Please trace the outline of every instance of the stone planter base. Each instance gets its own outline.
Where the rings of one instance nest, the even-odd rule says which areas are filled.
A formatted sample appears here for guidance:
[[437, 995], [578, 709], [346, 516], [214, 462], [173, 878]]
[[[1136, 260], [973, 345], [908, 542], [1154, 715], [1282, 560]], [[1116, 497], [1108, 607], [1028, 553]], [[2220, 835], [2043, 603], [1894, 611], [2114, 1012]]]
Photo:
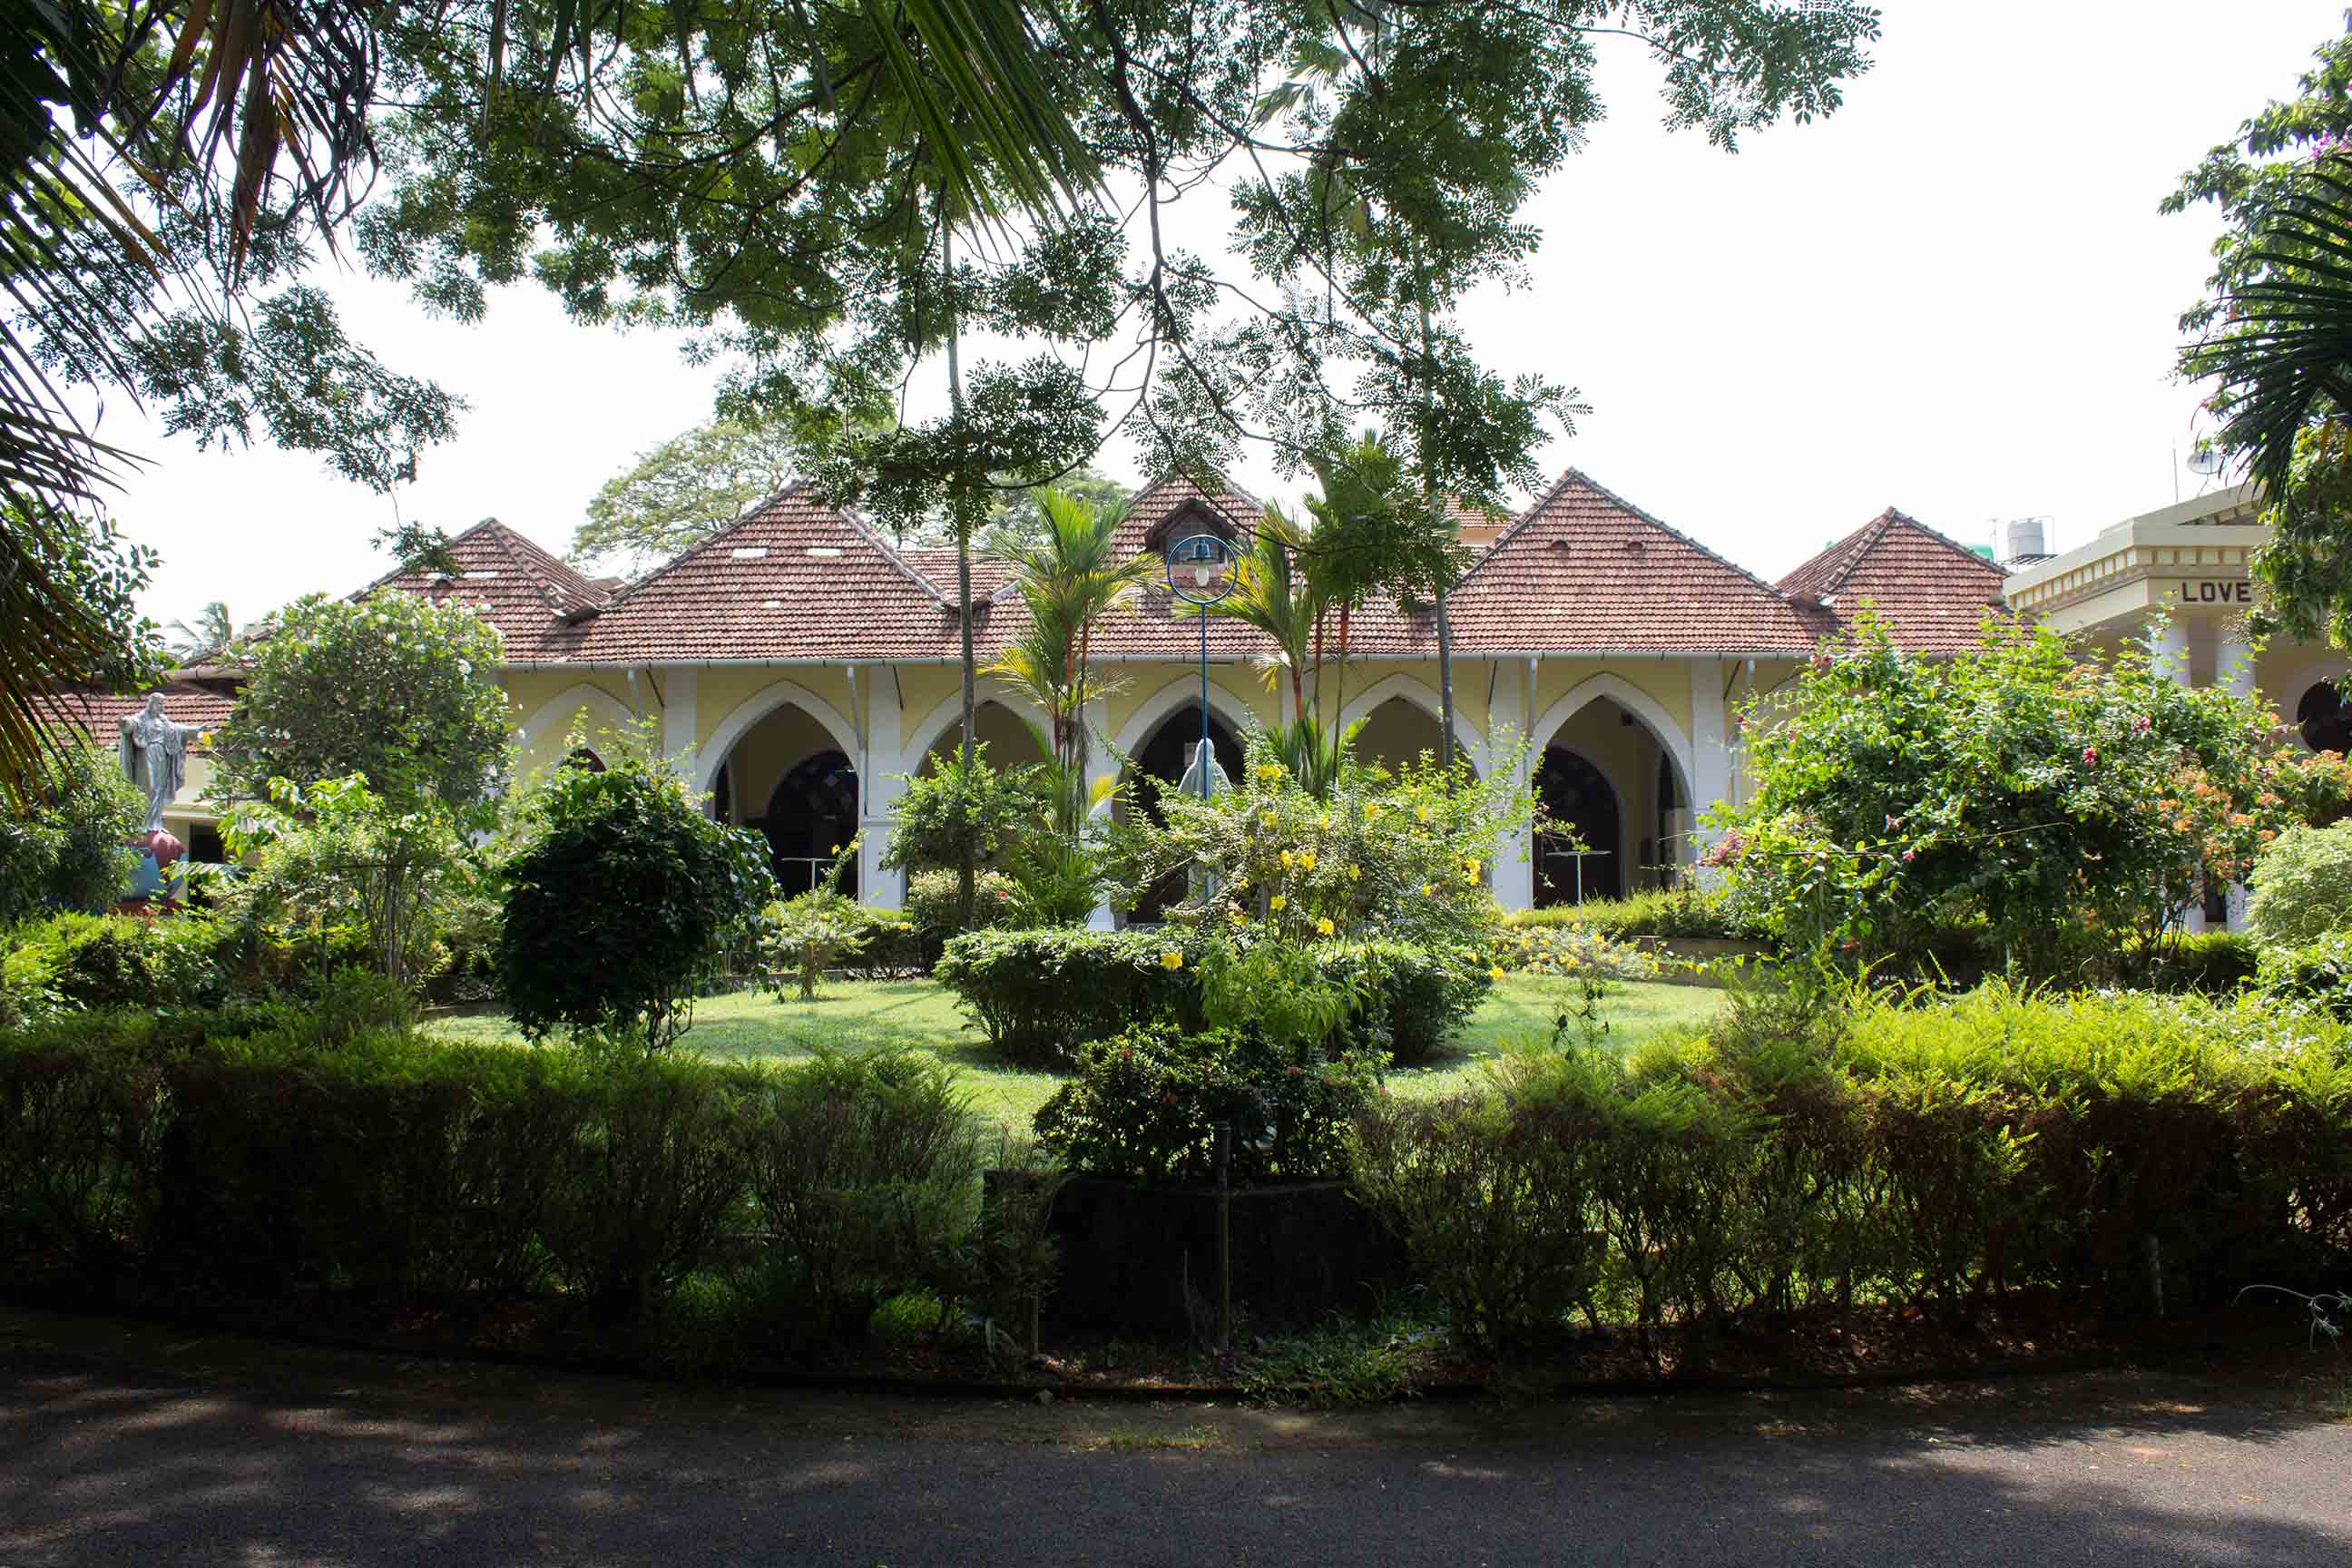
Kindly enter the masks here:
[[[1130, 1181], [1077, 1175], [1058, 1192], [1048, 1227], [1061, 1247], [1058, 1283], [1045, 1308], [1048, 1319], [1071, 1326], [1171, 1334], [1213, 1332], [1217, 1298], [1217, 1196], [1213, 1188], [1137, 1184]], [[1237, 1324], [1310, 1323], [1337, 1310], [1360, 1314], [1371, 1310], [1381, 1291], [1403, 1285], [1409, 1278], [1402, 1248], [1337, 1180], [1263, 1184], [1232, 1193], [1234, 1291]]]

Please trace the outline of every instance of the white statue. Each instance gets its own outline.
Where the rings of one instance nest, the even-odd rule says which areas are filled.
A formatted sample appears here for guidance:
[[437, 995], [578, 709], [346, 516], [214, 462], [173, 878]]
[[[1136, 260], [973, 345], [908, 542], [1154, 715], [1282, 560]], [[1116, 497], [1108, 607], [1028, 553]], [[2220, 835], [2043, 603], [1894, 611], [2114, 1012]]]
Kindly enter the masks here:
[[[1214, 758], [1213, 750], [1203, 748], [1202, 742], [1186, 742], [1185, 766], [1176, 787], [1176, 792], [1196, 797], [1231, 793], [1234, 787], [1230, 779]], [[1203, 792], [1201, 767], [1204, 754], [1207, 760], [1208, 789]]]
[[119, 725], [118, 755], [124, 773], [147, 798], [148, 811], [142, 832], [152, 835], [162, 832], [163, 809], [174, 799], [184, 784], [187, 748], [201, 733], [197, 727], [173, 722], [163, 714], [162, 694], [150, 694], [142, 711], [122, 717]]

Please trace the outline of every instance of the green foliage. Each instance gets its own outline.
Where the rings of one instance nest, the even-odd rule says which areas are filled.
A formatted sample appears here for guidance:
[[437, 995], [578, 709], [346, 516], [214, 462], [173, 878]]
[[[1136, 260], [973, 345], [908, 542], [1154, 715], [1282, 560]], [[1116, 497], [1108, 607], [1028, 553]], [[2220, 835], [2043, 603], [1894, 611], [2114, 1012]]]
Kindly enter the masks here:
[[127, 842], [145, 822], [145, 800], [122, 773], [112, 752], [77, 740], [44, 756], [30, 782], [26, 809], [0, 811], [0, 929], [42, 910], [102, 911], [128, 893], [137, 857]]
[[800, 999], [813, 999], [824, 971], [865, 952], [872, 929], [871, 915], [853, 900], [829, 888], [820, 888], [785, 901], [769, 905], [764, 915], [761, 941], [763, 957], [778, 999], [782, 1001], [787, 983], [796, 984]]
[[763, 840], [710, 818], [674, 771], [638, 743], [609, 748], [605, 770], [550, 769], [519, 812], [519, 843], [504, 869], [508, 891], [500, 946], [502, 989], [519, 1026], [535, 1038], [562, 1028], [577, 1035], [640, 1036], [652, 1049], [667, 1046], [690, 1025], [695, 990], [716, 977], [726, 952], [754, 933], [759, 912], [776, 897]]
[[1983, 942], [2032, 974], [2071, 973], [2080, 963], [2114, 973], [2158, 961], [2179, 935], [2179, 914], [2209, 885], [2243, 879], [2258, 847], [2293, 822], [2313, 774], [2330, 767], [2282, 742], [2264, 710], [2221, 688], [2183, 689], [2135, 642], [2113, 660], [2071, 648], [2049, 630], [1996, 625], [1982, 646], [1948, 658], [1916, 658], [1895, 649], [1881, 623], [1865, 614], [1845, 643], [1821, 651], [1787, 696], [1742, 712], [1755, 793], [1716, 816], [1727, 834], [1709, 857], [1730, 873], [1732, 900], [1792, 948], [1832, 942], [1860, 957], [1931, 953], [1948, 932], [1981, 927]]
[[235, 932], [226, 923], [194, 911], [166, 920], [138, 915], [103, 916], [64, 914], [26, 924], [7, 934], [8, 952], [20, 955], [25, 974], [53, 993], [55, 1002], [74, 1008], [176, 1008], [215, 1005], [226, 999], [234, 984]]
[[1213, 1180], [1217, 1123], [1232, 1127], [1232, 1175], [1236, 1183], [1334, 1174], [1344, 1169], [1343, 1131], [1370, 1103], [1379, 1087], [1379, 1059], [1345, 1052], [1327, 1060], [1318, 1049], [1286, 1048], [1252, 1034], [1222, 1028], [1189, 1033], [1163, 1023], [1135, 1027], [1088, 1044], [1079, 1051], [1075, 1080], [1061, 1088], [1036, 1114], [1039, 1142], [1069, 1169], [1098, 1175], [1197, 1183]]
[[2267, 948], [2262, 954], [2256, 981], [2263, 995], [2279, 1002], [2316, 1004], [2337, 1018], [2352, 1023], [2352, 932], [2336, 932], [2299, 946]]
[[448, 960], [446, 948], [436, 950], [436, 938], [457, 918], [458, 905], [477, 893], [480, 872], [462, 831], [462, 819], [427, 795], [407, 810], [395, 807], [355, 774], [299, 786], [280, 776], [269, 781], [267, 801], [240, 801], [223, 823], [224, 840], [232, 857], [258, 863], [233, 884], [226, 906], [241, 919], [295, 945], [332, 951], [334, 934], [348, 931], [362, 944], [374, 966], [396, 985], [411, 986]]
[[[1013, 1061], [1052, 1065], [1069, 1062], [1084, 1041], [1108, 1037], [1132, 1025], [1165, 1021], [1188, 1031], [1203, 1027], [1214, 1007], [1220, 1021], [1249, 1032], [1333, 1052], [1344, 1048], [1414, 1064], [1439, 1054], [1492, 987], [1490, 970], [1473, 952], [1388, 942], [1319, 941], [1307, 946], [1248, 939], [1234, 941], [1171, 927], [1113, 932], [1068, 928], [985, 931], [950, 940], [934, 973], [982, 1026], [992, 1049]], [[1202, 996], [1204, 971], [1214, 974], [1212, 997]]]
[[968, 769], [958, 755], [936, 758], [927, 770], [909, 776], [894, 811], [894, 831], [881, 868], [913, 871], [961, 866], [967, 850], [980, 868], [994, 867], [1046, 806], [1036, 774], [1027, 768], [998, 769], [988, 763], [985, 743], [980, 743]]
[[2352, 821], [2322, 827], [2291, 826], [2256, 856], [2252, 879], [2254, 889], [2248, 909], [2248, 932], [2263, 947], [2300, 947], [2352, 926]]
[[811, 1060], [761, 1080], [751, 1128], [749, 1190], [774, 1235], [780, 1261], [760, 1282], [761, 1300], [782, 1316], [781, 1327], [794, 1339], [860, 1340], [879, 1304], [901, 1291], [940, 1285], [955, 1276], [961, 1250], [975, 1233], [985, 1144], [950, 1072], [934, 1058], [908, 1051], [843, 1052], [823, 1048]]
[[454, 813], [482, 805], [498, 788], [510, 754], [509, 701], [493, 679], [503, 658], [497, 632], [457, 602], [437, 605], [416, 595], [381, 592], [357, 603], [313, 595], [282, 611], [269, 635], [253, 645], [249, 675], [228, 721], [215, 737], [215, 795], [226, 803], [265, 798], [271, 780], [283, 777], [302, 787], [357, 773], [394, 811], [414, 811], [429, 800]]
[[1688, 886], [1669, 889], [1641, 891], [1618, 900], [1587, 900], [1584, 903], [1508, 912], [1503, 924], [1512, 932], [1566, 927], [1580, 928], [1618, 942], [1639, 936], [1760, 942], [1766, 938], [1765, 929], [1753, 917], [1717, 892]]
[[[1507, 760], [1497, 760], [1483, 780], [1464, 761], [1449, 772], [1425, 757], [1392, 774], [1383, 768], [1349, 766], [1327, 799], [1317, 798], [1281, 761], [1263, 731], [1253, 731], [1245, 742], [1244, 775], [1234, 789], [1204, 800], [1167, 785], [1156, 785], [1158, 813], [1129, 811], [1113, 838], [1112, 861], [1119, 886], [1135, 892], [1181, 868], [1219, 893], [1212, 916], [1237, 929], [1265, 927], [1296, 942], [1345, 936], [1454, 947], [1482, 946], [1501, 918], [1487, 885], [1488, 869], [1501, 847], [1527, 827], [1534, 805]], [[1203, 914], [1198, 899], [1178, 913]]]
[[827, 1052], [810, 1062], [774, 1071], [624, 1052], [532, 1052], [435, 1041], [381, 1022], [284, 1006], [173, 1016], [101, 1012], [0, 1035], [0, 1261], [107, 1287], [165, 1279], [178, 1300], [193, 1288], [274, 1296], [321, 1287], [379, 1298], [438, 1302], [563, 1289], [636, 1334], [660, 1332], [672, 1298], [691, 1276], [722, 1280], [734, 1305], [737, 1355], [779, 1330], [796, 1342], [860, 1333], [876, 1300], [905, 1289], [977, 1289], [979, 1136], [943, 1068], [908, 1054]]
[[722, 419], [704, 422], [638, 455], [626, 470], [607, 480], [589, 501], [584, 521], [575, 529], [570, 552], [575, 563], [588, 565], [616, 564], [631, 571], [645, 571], [704, 541], [735, 521], [750, 506], [783, 489], [794, 476], [793, 439], [782, 426]]
[[[914, 870], [908, 877], [904, 908], [905, 919], [936, 944], [967, 929], [958, 922], [956, 875], [951, 869]], [[999, 929], [1024, 923], [1021, 887], [1009, 876], [1000, 871], [983, 871], [977, 877], [971, 930]]]
[[1961, 996], [1924, 1002], [1885, 994], [1751, 993], [1704, 1036], [1653, 1043], [1626, 1062], [1582, 1048], [1529, 1050], [1500, 1066], [1487, 1087], [1439, 1104], [1382, 1103], [1358, 1123], [1352, 1160], [1360, 1189], [1398, 1231], [1462, 1337], [1496, 1353], [1523, 1352], [1558, 1335], [1570, 1314], [1630, 1321], [1659, 1355], [1658, 1331], [1679, 1325], [1685, 1342], [1750, 1312], [1888, 1300], [1966, 1319], [1999, 1290], [2029, 1287], [2077, 1295], [2113, 1313], [2215, 1304], [2253, 1278], [2323, 1278], [2352, 1258], [2352, 1035], [2340, 1023], [2253, 1003], [2113, 994], [2058, 998], [1995, 984]]

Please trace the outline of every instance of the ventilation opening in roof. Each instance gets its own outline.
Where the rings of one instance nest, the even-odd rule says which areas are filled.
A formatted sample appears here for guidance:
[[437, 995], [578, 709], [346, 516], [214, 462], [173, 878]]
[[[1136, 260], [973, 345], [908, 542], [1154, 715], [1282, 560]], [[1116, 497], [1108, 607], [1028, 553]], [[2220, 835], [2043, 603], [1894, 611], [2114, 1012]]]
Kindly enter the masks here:
[[463, 574], [467, 580], [485, 580], [495, 579], [500, 576], [500, 572], [496, 569], [476, 569], [467, 571]]
[[731, 551], [731, 558], [740, 561], [760, 560], [767, 557], [769, 551], [766, 546], [739, 546]]
[[827, 545], [813, 545], [806, 549], [805, 553], [810, 558], [824, 559], [839, 558], [844, 552], [838, 547]]

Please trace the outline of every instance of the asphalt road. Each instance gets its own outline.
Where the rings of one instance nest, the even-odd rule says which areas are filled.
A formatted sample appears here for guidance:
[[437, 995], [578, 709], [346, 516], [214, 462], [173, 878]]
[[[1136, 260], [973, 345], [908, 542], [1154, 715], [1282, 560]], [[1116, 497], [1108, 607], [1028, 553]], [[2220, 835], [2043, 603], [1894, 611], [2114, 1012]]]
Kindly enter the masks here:
[[1352, 1415], [1058, 1402], [977, 1404], [692, 1388], [419, 1363], [0, 1313], [0, 1565], [236, 1563], [775, 1563], [1432, 1564], [1580, 1563], [2332, 1564], [2352, 1562], [2352, 1382], [2335, 1373], [2233, 1379], [2128, 1373], [1852, 1394], [1515, 1406], [1438, 1405]]

